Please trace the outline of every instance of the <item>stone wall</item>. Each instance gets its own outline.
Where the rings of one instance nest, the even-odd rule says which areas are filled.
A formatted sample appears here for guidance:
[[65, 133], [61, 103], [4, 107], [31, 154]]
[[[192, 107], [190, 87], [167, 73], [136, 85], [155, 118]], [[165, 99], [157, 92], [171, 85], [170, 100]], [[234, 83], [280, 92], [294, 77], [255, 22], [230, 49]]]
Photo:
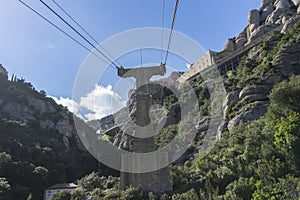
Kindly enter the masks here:
[[181, 83], [185, 81], [199, 72], [202, 71], [216, 63], [215, 62], [214, 56], [218, 53], [209, 50], [195, 63], [191, 65], [190, 69], [181, 76], [178, 80]]

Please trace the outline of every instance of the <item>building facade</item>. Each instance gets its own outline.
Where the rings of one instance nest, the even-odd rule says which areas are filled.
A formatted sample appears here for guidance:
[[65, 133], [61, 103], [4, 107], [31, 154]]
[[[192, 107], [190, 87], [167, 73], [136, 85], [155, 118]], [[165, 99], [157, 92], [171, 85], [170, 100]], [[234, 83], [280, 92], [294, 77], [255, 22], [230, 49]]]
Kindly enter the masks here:
[[77, 187], [77, 185], [73, 183], [64, 183], [62, 184], [57, 184], [47, 188], [46, 189], [44, 193], [44, 200], [49, 200], [53, 195], [62, 191], [65, 191], [66, 190], [71, 192], [72, 191], [76, 189]]

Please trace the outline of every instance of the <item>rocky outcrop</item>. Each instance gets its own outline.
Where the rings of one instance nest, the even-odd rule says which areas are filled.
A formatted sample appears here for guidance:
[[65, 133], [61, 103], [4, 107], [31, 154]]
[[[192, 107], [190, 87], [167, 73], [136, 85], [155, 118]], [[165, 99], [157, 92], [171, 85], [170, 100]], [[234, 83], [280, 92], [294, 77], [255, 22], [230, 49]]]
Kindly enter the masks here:
[[300, 18], [299, 14], [298, 16], [296, 16], [288, 20], [284, 25], [281, 31], [282, 34], [286, 34], [300, 19]]
[[239, 49], [243, 47], [247, 42], [247, 29], [243, 29], [245, 30], [239, 34], [235, 40], [235, 44], [237, 49]]
[[274, 4], [277, 10], [282, 9], [287, 9], [291, 4], [289, 0], [276, 0], [276, 2]]
[[291, 1], [295, 4], [294, 5], [298, 7], [300, 4], [300, 0], [293, 0]]
[[247, 95], [248, 97], [253, 95], [264, 94], [268, 94], [270, 92], [271, 88], [270, 86], [266, 85], [260, 85], [258, 86], [250, 86], [243, 89], [239, 94], [239, 98], [240, 100], [244, 100], [244, 99]]
[[6, 69], [1, 65], [3, 64], [0, 64], [0, 78], [7, 79], [8, 79], [8, 73]]
[[39, 122], [41, 128], [50, 130], [53, 129], [54, 131], [55, 127], [54, 121], [53, 123], [51, 120], [41, 120], [40, 123]]
[[268, 16], [269, 16], [274, 12], [275, 8], [273, 5], [269, 5], [263, 9], [261, 13], [261, 21], [264, 22], [267, 20]]
[[261, 15], [260, 17], [260, 11], [255, 9], [256, 10], [251, 10], [249, 13], [248, 17], [248, 21], [249, 25], [254, 24], [254, 25], [259, 26], [261, 21], [260, 19]]
[[198, 132], [203, 132], [207, 131], [210, 125], [211, 119], [208, 117], [201, 119], [198, 123], [195, 128], [196, 128]]
[[[40, 93], [36, 91], [30, 83], [26, 83], [24, 79], [15, 79], [9, 82], [5, 76], [5, 79], [0, 79], [0, 91], [3, 93], [0, 97], [0, 116], [4, 117], [12, 121], [18, 121], [23, 124], [30, 126], [34, 125], [35, 127], [59, 133], [67, 151], [69, 150], [69, 144], [68, 140], [71, 138], [77, 138], [75, 139], [78, 143], [78, 148], [84, 148], [79, 141], [77, 137], [71, 113], [65, 108], [56, 104], [54, 100], [46, 97]], [[7, 72], [4, 68], [0, 68], [0, 70], [6, 77]]]
[[30, 97], [32, 96], [27, 96], [26, 98], [27, 104], [30, 108], [41, 113], [42, 114], [46, 112], [47, 112], [51, 111], [48, 109], [45, 101], [41, 99]]
[[272, 33], [272, 31], [277, 31], [284, 26], [281, 33], [284, 33], [292, 27], [297, 20], [299, 20], [299, 15], [294, 15], [298, 12], [300, 15], [300, 7], [299, 0], [262, 0], [262, 6], [259, 10], [257, 9], [250, 11], [248, 17], [248, 25], [238, 36], [228, 39], [221, 52], [215, 52], [211, 55], [211, 59], [214, 63], [205, 63], [198, 61], [208, 60], [203, 56], [194, 64], [189, 69], [179, 80], [180, 83], [185, 82], [184, 81], [194, 77], [202, 71], [214, 65], [214, 64], [218, 65], [223, 62], [227, 60], [227, 58], [235, 55], [247, 50], [260, 43], [264, 38], [269, 37]]
[[[12, 172], [14, 178], [9, 180], [17, 180], [10, 183], [13, 189], [12, 192], [13, 196], [9, 198], [4, 197], [0, 199], [26, 199], [32, 187], [32, 181], [23, 182], [18, 180], [33, 180], [32, 172], [36, 168], [42, 166], [44, 172], [52, 176], [36, 177], [35, 181], [42, 183], [63, 182], [80, 179], [84, 175], [97, 170], [97, 161], [90, 154], [83, 145], [80, 140], [73, 121], [72, 114], [65, 108], [56, 104], [53, 99], [45, 97], [45, 92], [37, 92], [34, 88], [31, 83], [26, 83], [24, 79], [18, 79], [13, 75], [10, 82], [7, 78], [7, 71], [0, 67], [0, 134], [1, 138], [0, 143], [0, 152], [7, 152], [10, 157], [13, 158], [15, 164], [4, 166], [8, 169], [13, 166]], [[13, 177], [4, 171], [6, 171], [1, 169], [1, 176]], [[42, 184], [39, 190], [43, 194], [43, 187], [47, 185]], [[79, 126], [88, 127], [83, 122]], [[36, 199], [42, 199], [42, 196], [36, 196]], [[24, 169], [27, 172], [23, 173]]]
[[264, 102], [257, 102], [249, 104], [245, 107], [242, 109], [244, 109], [240, 114], [236, 115], [233, 119], [229, 121], [228, 126], [228, 130], [230, 131], [235, 127], [242, 123], [245, 123], [251, 121], [256, 120], [263, 116], [267, 111], [267, 107], [269, 104], [270, 103], [266, 102], [262, 101]]
[[[1, 100], [2, 104], [0, 106], [0, 113], [12, 119], [20, 120], [26, 123], [37, 122], [41, 128], [51, 130], [56, 130], [62, 135], [67, 137], [71, 137], [74, 132], [73, 124], [71, 122], [71, 115], [66, 113], [67, 111], [56, 105], [56, 109], [52, 103], [41, 97], [37, 98], [31, 95], [27, 95], [24, 91], [17, 99], [8, 101], [4, 99]], [[16, 87], [13, 92], [20, 90]]]
[[63, 119], [57, 122], [55, 126], [55, 127], [59, 133], [63, 135], [63, 136], [70, 137], [72, 135], [73, 131], [73, 125], [72, 127], [68, 118], [63, 118]]
[[[295, 8], [298, 8], [298, 13], [300, 11], [300, 7], [299, 0], [295, 0], [291, 1], [287, 0], [262, 0], [262, 6], [260, 10], [255, 9], [250, 11], [248, 17], [248, 25], [246, 29], [237, 37], [228, 41], [224, 47], [223, 51], [228, 50], [232, 50], [235, 46], [235, 50], [239, 49], [246, 45], [247, 45], [264, 34], [269, 32], [280, 25], [288, 22], [291, 18], [297, 11]], [[246, 36], [245, 34], [246, 31]]]
[[264, 84], [271, 85], [271, 86], [276, 84], [280, 82], [281, 82], [282, 78], [282, 77], [283, 76], [274, 74], [268, 73], [267, 72], [263, 78], [262, 76], [262, 81]]
[[[273, 49], [277, 55], [274, 60], [273, 54], [271, 63], [266, 63], [273, 68], [269, 73], [265, 73], [261, 78], [258, 85], [249, 86], [237, 91], [231, 92], [225, 99], [223, 103], [223, 119], [228, 121], [231, 118], [231, 122], [227, 126], [231, 128], [243, 122], [261, 117], [265, 112], [269, 94], [274, 85], [278, 83], [287, 77], [300, 74], [300, 56], [299, 52], [300, 46], [300, 38], [295, 36], [291, 46], [291, 41], [287, 42], [288, 37], [282, 42], [287, 43], [282, 46], [278, 45], [281, 35], [277, 33], [288, 34], [293, 27], [300, 19], [300, 15], [295, 14], [300, 5], [298, 0], [263, 0], [261, 10], [253, 10], [249, 12], [248, 21], [248, 25], [238, 36], [228, 40], [222, 52], [216, 53], [212, 56], [215, 63], [218, 67], [222, 67], [230, 62], [229, 58], [234, 62], [234, 57], [240, 56], [244, 53], [248, 53], [247, 59], [256, 60], [260, 60]], [[188, 71], [189, 76], [185, 76], [187, 81], [190, 77], [194, 77], [201, 72], [201, 65]], [[268, 47], [262, 51], [262, 46], [260, 45], [263, 40], [268, 40], [266, 43]], [[253, 113], [251, 107], [255, 111]]]
[[128, 92], [128, 96], [127, 107], [118, 112], [118, 113], [114, 114], [114, 117], [119, 119], [115, 119], [117, 125], [121, 126], [121, 127], [116, 135], [114, 136], [113, 141], [113, 145], [118, 147], [119, 149], [123, 149], [128, 151], [132, 151], [133, 149], [133, 139], [131, 135], [128, 134], [133, 134], [134, 130], [134, 126], [133, 122], [135, 118], [136, 110], [136, 95], [135, 90], [131, 90]]
[[272, 64], [276, 69], [280, 71], [280, 72], [284, 77], [288, 77], [292, 75], [296, 75], [300, 74], [300, 56], [299, 52], [300, 46], [300, 38], [298, 38], [298, 41], [294, 44], [290, 46], [286, 47], [283, 47], [283, 48], [279, 53], [272, 63]]
[[113, 115], [108, 115], [110, 116], [107, 116], [101, 119], [97, 120], [88, 121], [87, 124], [96, 131], [101, 132], [105, 131], [114, 126], [115, 124], [115, 120]]
[[300, 14], [300, 0], [292, 0], [292, 1], [297, 8], [297, 13]]
[[253, 32], [255, 32], [255, 31], [261, 24], [261, 18], [260, 11], [258, 10], [253, 10], [249, 12], [248, 19], [248, 23], [247, 36], [248, 40], [253, 37], [252, 36]]
[[231, 92], [228, 94], [223, 102], [223, 116], [224, 120], [226, 120], [228, 115], [229, 107], [230, 105], [239, 101], [239, 95], [240, 91], [239, 90], [237, 91]]
[[284, 24], [288, 19], [292, 17], [293, 13], [294, 15], [296, 11], [292, 9], [288, 9], [278, 8], [280, 9], [276, 9], [267, 17], [266, 22], [268, 24]]
[[[225, 120], [228, 120], [229, 113], [233, 118], [229, 120], [227, 128], [230, 130], [242, 123], [258, 119], [263, 116], [266, 112], [269, 101], [268, 97], [274, 85], [291, 76], [300, 74], [300, 56], [299, 52], [300, 46], [300, 38], [294, 37], [292, 43], [287, 45], [283, 45], [272, 62], [272, 66], [275, 70], [272, 72], [265, 73], [261, 79], [259, 84], [245, 87], [240, 91], [236, 91], [229, 93], [223, 103], [224, 117]], [[283, 29], [285, 33], [289, 31], [294, 24], [300, 20], [299, 16], [297, 16], [293, 19], [289, 20], [289, 24], [288, 22]], [[254, 49], [251, 53], [250, 57], [253, 57], [253, 55], [259, 54], [259, 49]], [[229, 105], [234, 104], [234, 109], [229, 111]], [[275, 45], [272, 46], [275, 47], [278, 41], [270, 41], [270, 44], [275, 42]]]
[[265, 24], [267, 25], [263, 25], [257, 28], [251, 33], [249, 38], [250, 38], [251, 41], [257, 39], [263, 35], [269, 32], [277, 27], [279, 27], [275, 24]]
[[242, 123], [246, 123], [246, 122], [258, 119], [266, 113], [268, 104], [269, 104], [268, 100], [268, 96], [272, 88], [272, 85], [254, 85], [243, 88], [245, 89], [235, 91], [228, 94], [223, 103], [223, 107], [224, 119], [228, 121], [229, 107], [232, 104], [239, 104], [241, 105], [238, 111], [235, 112], [235, 116], [228, 122], [227, 128], [231, 131], [235, 127]]
[[236, 50], [235, 43], [235, 38], [231, 38], [233, 39], [228, 39], [228, 40], [223, 49], [223, 51], [228, 51], [232, 52]]
[[1, 113], [13, 119], [21, 120], [26, 123], [35, 120], [34, 114], [33, 110], [26, 106], [15, 102], [8, 102], [3, 105], [2, 104]]
[[266, 7], [271, 5], [272, 4], [273, 5], [275, 1], [276, 0], [262, 0], [261, 3], [262, 8], [266, 8]]
[[248, 95], [243, 98], [243, 102], [251, 103], [257, 101], [259, 101], [268, 100], [268, 96], [267, 94], [259, 93], [261, 94], [256, 94]]

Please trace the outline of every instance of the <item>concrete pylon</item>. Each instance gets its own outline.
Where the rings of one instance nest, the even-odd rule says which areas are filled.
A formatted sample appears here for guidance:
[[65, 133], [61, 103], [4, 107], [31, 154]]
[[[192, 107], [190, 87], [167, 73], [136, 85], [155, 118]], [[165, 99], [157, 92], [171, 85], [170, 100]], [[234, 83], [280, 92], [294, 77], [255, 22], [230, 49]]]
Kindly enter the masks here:
[[[153, 100], [149, 89], [150, 85], [149, 83], [151, 78], [156, 75], [163, 75], [167, 72], [164, 64], [159, 66], [134, 68], [130, 69], [118, 68], [118, 75], [123, 78], [135, 77], [136, 81], [136, 123], [137, 127], [141, 127], [141, 129], [136, 128], [133, 141], [133, 152], [128, 152], [128, 154], [123, 154], [121, 157], [122, 169], [131, 169], [130, 171], [135, 172], [133, 171], [140, 172], [146, 165], [151, 169], [159, 168], [156, 166], [161, 166], [161, 163], [165, 163], [165, 166], [168, 166], [169, 159], [167, 152], [158, 152], [153, 154], [153, 156], [149, 157], [149, 162], [145, 163], [145, 159], [133, 159], [129, 155], [132, 153], [136, 153], [141, 156], [145, 153], [149, 153], [156, 150], [153, 137], [153, 134], [147, 134], [155, 130], [151, 128], [151, 120], [149, 114], [149, 110], [152, 105]], [[150, 172], [144, 173], [133, 173], [121, 172], [120, 178], [121, 178], [120, 188], [124, 189], [129, 186], [139, 187], [141, 190], [150, 192], [161, 193], [172, 190], [172, 186], [171, 181], [169, 167]], [[146, 130], [142, 128], [147, 126]]]

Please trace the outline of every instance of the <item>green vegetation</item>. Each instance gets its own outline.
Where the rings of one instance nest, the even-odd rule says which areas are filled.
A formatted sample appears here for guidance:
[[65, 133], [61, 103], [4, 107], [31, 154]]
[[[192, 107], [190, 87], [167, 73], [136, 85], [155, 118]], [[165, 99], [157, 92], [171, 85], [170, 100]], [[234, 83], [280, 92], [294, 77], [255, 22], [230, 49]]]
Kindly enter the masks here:
[[[8, 196], [5, 200], [16, 199], [26, 199], [30, 192], [32, 195], [32, 199], [41, 199], [45, 188], [56, 183], [71, 182], [96, 169], [97, 165], [96, 161], [86, 152], [78, 149], [75, 139], [71, 139], [70, 144], [70, 152], [66, 152], [61, 135], [44, 129], [32, 128], [14, 123], [8, 123], [0, 119], [1, 140], [0, 143], [1, 150], [0, 155], [0, 175], [5, 178], [12, 187], [6, 192]], [[5, 190], [1, 190], [0, 194]]]
[[[158, 148], [162, 148], [177, 136], [178, 130], [180, 130], [181, 138], [184, 137], [184, 133], [189, 133], [194, 127], [194, 119], [195, 116], [200, 116], [204, 117], [208, 116], [211, 111], [211, 103], [209, 99], [210, 95], [208, 89], [201, 78], [197, 78], [189, 84], [184, 84], [179, 88], [180, 98], [178, 100], [173, 92], [165, 88], [163, 99], [163, 106], [170, 110], [175, 110], [175, 116], [173, 116], [173, 122], [177, 122], [175, 123], [167, 124], [159, 133], [155, 135], [154, 141]], [[181, 112], [180, 108], [182, 105], [184, 106], [189, 104], [189, 100], [193, 98], [192, 95], [194, 95], [197, 100], [196, 104], [194, 108], [190, 108], [191, 112], [186, 115], [182, 120], [180, 111]]]
[[[281, 99], [294, 99], [300, 94], [300, 90], [296, 92], [292, 92], [282, 93], [282, 90], [290, 90], [294, 86], [299, 87], [300, 76], [296, 77], [292, 77], [289, 82], [285, 81], [274, 88], [270, 96], [271, 102], [267, 115], [261, 119], [238, 127], [231, 133], [228, 132], [224, 133], [222, 140], [217, 144], [212, 152], [205, 158], [194, 159], [193, 168], [199, 175], [199, 180], [206, 180], [203, 182], [200, 181], [200, 185], [205, 185], [200, 189], [204, 199], [216, 191], [214, 198], [235, 199], [296, 199], [300, 198], [299, 177], [300, 173], [299, 156], [300, 132], [300, 116], [298, 110], [300, 106], [296, 104], [292, 108], [280, 103]], [[289, 186], [293, 189], [288, 190]]]
[[104, 177], [100, 177], [94, 172], [86, 176], [79, 181], [79, 185], [82, 189], [83, 191], [87, 192], [92, 193], [95, 188], [103, 190], [106, 189], [110, 189], [115, 188], [116, 190], [119, 186], [119, 179], [115, 177], [109, 176], [108, 178]]
[[[296, 76], [275, 86], [270, 96], [270, 105], [267, 113], [262, 119], [238, 126], [231, 133], [225, 132], [220, 140], [209, 154], [203, 158], [197, 156], [192, 162], [188, 161], [182, 166], [172, 166], [171, 168], [174, 193], [160, 195], [151, 193], [147, 194], [141, 192], [136, 188], [129, 188], [124, 191], [118, 191], [118, 181], [116, 178], [108, 187], [107, 182], [110, 179], [98, 177], [95, 173], [87, 176], [80, 181], [81, 188], [87, 196], [92, 194], [95, 199], [170, 199], [174, 200], [181, 199], [286, 199], [300, 199], [300, 145], [300, 104], [296, 101], [300, 94], [300, 76]], [[172, 125], [167, 128], [165, 133], [172, 132], [176, 132], [176, 125]], [[165, 138], [159, 138], [158, 141], [164, 141]], [[7, 156], [4, 160], [10, 160]]]
[[[256, 199], [254, 200], [300, 199], [300, 76], [281, 77], [285, 80], [275, 86], [269, 96], [270, 103], [267, 114], [258, 120], [239, 125], [230, 132], [225, 130], [221, 139], [205, 157], [196, 153], [202, 142], [204, 132], [199, 131], [196, 138], [187, 153], [192, 156], [188, 159], [178, 162], [170, 167], [173, 186], [173, 192], [162, 194], [158, 194], [142, 192], [138, 188], [130, 187], [123, 191], [119, 191], [120, 179], [115, 177], [101, 177], [92, 171], [96, 169], [96, 162], [84, 151], [79, 149], [76, 138], [70, 137], [70, 151], [66, 153], [62, 138], [56, 131], [41, 129], [36, 121], [27, 124], [16, 120], [10, 120], [5, 116], [0, 116], [0, 128], [1, 132], [0, 149], [0, 199], [10, 200], [19, 199], [37, 200], [42, 199], [43, 189], [53, 184], [61, 182], [70, 182], [82, 177], [78, 182], [79, 187], [72, 192], [64, 191], [53, 196], [50, 200], [81, 200], [90, 197], [94, 200], [133, 200], [137, 199], [154, 200], [173, 200], [216, 199], [229, 200], [234, 199], [241, 200]], [[179, 100], [171, 90], [164, 89], [164, 108], [174, 109], [173, 121], [168, 123], [155, 138], [155, 142], [158, 148], [162, 148], [181, 132], [180, 139], [195, 128], [194, 116], [201, 116], [201, 120], [206, 121], [210, 112], [214, 112], [211, 108], [210, 95], [204, 81], [199, 77], [190, 83], [192, 90], [187, 84], [183, 84], [179, 89], [182, 94]], [[259, 54], [252, 56], [245, 57], [236, 71], [230, 71], [225, 77], [226, 90], [233, 91], [252, 85], [259, 85], [266, 74], [275, 74], [280, 72], [271, 64], [286, 48], [299, 42], [300, 36], [300, 22], [287, 34], [283, 35], [278, 32], [274, 32], [271, 38], [250, 51], [248, 55]], [[29, 93], [40, 99], [45, 99], [46, 91], [36, 92], [32, 86], [21, 79], [8, 84], [7, 80], [0, 85], [0, 94], [6, 102], [12, 100], [17, 102], [28, 103], [21, 97], [22, 93], [17, 97], [6, 91], [8, 87]], [[180, 104], [186, 105], [193, 94], [198, 98], [197, 103], [189, 114], [180, 122]], [[231, 111], [228, 117], [232, 119], [238, 110], [244, 107], [247, 102], [237, 102], [228, 106]], [[41, 118], [50, 118], [56, 123], [62, 116], [45, 113]], [[104, 135], [102, 139], [109, 140], [109, 136]], [[299, 67], [296, 62], [295, 67]]]
[[6, 178], [0, 178], [0, 199], [3, 199], [7, 198], [7, 193], [10, 191], [11, 187], [8, 182]]
[[[39, 200], [43, 198], [44, 189], [57, 183], [71, 182], [75, 181], [90, 172], [97, 169], [97, 161], [87, 152], [80, 148], [77, 139], [74, 135], [68, 138], [69, 142], [69, 151], [66, 151], [66, 147], [63, 141], [63, 136], [53, 129], [41, 129], [39, 121], [45, 119], [55, 122], [64, 117], [56, 113], [44, 113], [42, 116], [39, 111], [32, 109], [35, 113], [35, 119], [27, 122], [16, 119], [11, 119], [7, 113], [1, 113], [0, 118], [0, 134], [1, 138], [0, 143], [0, 199], [8, 200], [25, 199]], [[11, 81], [0, 79], [0, 91], [1, 99], [4, 103], [9, 102], [18, 104], [28, 106], [26, 98], [30, 96], [50, 104], [59, 112], [63, 110], [62, 106], [58, 106], [53, 100], [45, 97], [45, 92], [40, 92], [35, 91], [32, 85], [24, 81], [24, 79]], [[67, 116], [71, 114], [66, 112]]]
[[55, 194], [49, 199], [52, 200], [70, 200], [71, 196], [70, 192], [68, 191], [62, 191], [60, 192]]
[[155, 139], [155, 144], [156, 144], [158, 148], [162, 148], [163, 147], [167, 144], [176, 136], [177, 132], [177, 125], [171, 125], [163, 129], [160, 133], [155, 136], [154, 141]]
[[[259, 120], [246, 124], [242, 124], [231, 132], [224, 132], [222, 138], [216, 145], [212, 151], [205, 157], [197, 157], [193, 160], [192, 165], [186, 163], [183, 167], [172, 167], [173, 189], [180, 193], [168, 197], [174, 199], [259, 199], [300, 199], [300, 186], [299, 182], [300, 168], [300, 106], [299, 102], [300, 96], [300, 76], [295, 77], [290, 77], [290, 81], [284, 81], [276, 86], [273, 90], [270, 96], [270, 104], [267, 115]], [[261, 55], [256, 60], [244, 59], [236, 72], [231, 72], [226, 81], [228, 88], [233, 90], [250, 85], [259, 84], [263, 76], [267, 73], [274, 73], [276, 72], [271, 63], [282, 49], [294, 43], [299, 33], [298, 29], [299, 22], [288, 35], [283, 35], [276, 33], [272, 36], [272, 44], [269, 42], [262, 43], [257, 49]], [[157, 138], [157, 143], [159, 147], [163, 146], [176, 135], [176, 132], [179, 125], [173, 125], [165, 128]], [[193, 88], [197, 93], [200, 110], [205, 104], [209, 96], [205, 94], [205, 88], [201, 87], [202, 81], [198, 79], [192, 83]], [[240, 107], [241, 105], [231, 105], [232, 109], [236, 106]], [[188, 188], [193, 188], [194, 192], [190, 192]]]
[[241, 88], [247, 86], [247, 85], [258, 84], [261, 82], [261, 78], [267, 73], [273, 74], [277, 72], [273, 67], [272, 62], [276, 57], [280, 51], [284, 48], [293, 44], [297, 42], [300, 38], [300, 22], [297, 22], [293, 28], [286, 34], [282, 34], [279, 32], [274, 32], [270, 39], [266, 40], [252, 50], [251, 50], [249, 54], [254, 54], [252, 53], [258, 52], [259, 54], [255, 60], [245, 57], [237, 68], [237, 72], [230, 72], [225, 82], [226, 86], [232, 91], [237, 88]]

